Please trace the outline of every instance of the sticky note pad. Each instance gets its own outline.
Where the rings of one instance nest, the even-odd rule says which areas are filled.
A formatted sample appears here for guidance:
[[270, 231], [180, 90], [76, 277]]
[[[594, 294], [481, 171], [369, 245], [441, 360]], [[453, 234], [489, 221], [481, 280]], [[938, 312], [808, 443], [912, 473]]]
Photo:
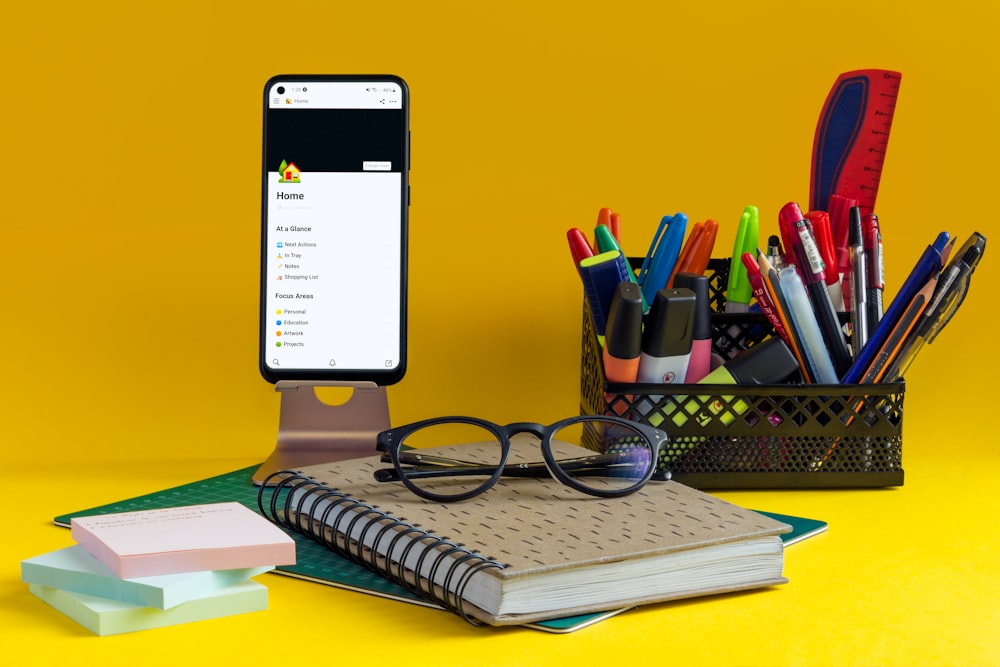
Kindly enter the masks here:
[[295, 564], [295, 542], [279, 528], [240, 503], [230, 502], [74, 518], [71, 522], [71, 535], [76, 541], [117, 576], [123, 579], [208, 570], [217, 570]]

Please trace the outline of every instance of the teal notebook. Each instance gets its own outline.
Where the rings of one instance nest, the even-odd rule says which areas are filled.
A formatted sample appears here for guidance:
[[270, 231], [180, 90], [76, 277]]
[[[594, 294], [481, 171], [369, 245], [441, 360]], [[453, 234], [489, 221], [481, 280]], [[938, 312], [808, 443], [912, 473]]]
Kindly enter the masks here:
[[[221, 502], [239, 502], [257, 512], [257, 488], [250, 479], [258, 465], [129, 499], [54, 517], [54, 521], [58, 526], [68, 527], [73, 517]], [[438, 605], [412, 593], [362, 566], [332, 553], [321, 545], [301, 535], [291, 534], [296, 543], [297, 561], [295, 565], [277, 567], [275, 572], [320, 583], [438, 609]], [[581, 615], [529, 624], [526, 626], [540, 630], [557, 633], [572, 632], [624, 611], [622, 610]], [[785, 546], [825, 530], [827, 524], [821, 521], [765, 512], [759, 512], [792, 526], [792, 531], [781, 536]]]

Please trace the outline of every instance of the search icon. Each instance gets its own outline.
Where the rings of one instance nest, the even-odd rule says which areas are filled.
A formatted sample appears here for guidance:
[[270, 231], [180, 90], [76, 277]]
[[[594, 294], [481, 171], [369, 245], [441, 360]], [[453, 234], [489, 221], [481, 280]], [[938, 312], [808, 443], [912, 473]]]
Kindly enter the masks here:
[[280, 366], [279, 360], [276, 358], [275, 357], [272, 361], [272, 365], [275, 366]]

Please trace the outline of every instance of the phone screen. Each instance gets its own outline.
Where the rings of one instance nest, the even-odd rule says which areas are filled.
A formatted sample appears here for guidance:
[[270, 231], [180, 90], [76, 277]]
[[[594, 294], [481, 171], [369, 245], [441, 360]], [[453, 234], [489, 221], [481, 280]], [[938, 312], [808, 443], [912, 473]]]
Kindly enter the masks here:
[[278, 76], [265, 85], [264, 110], [260, 369], [266, 380], [366, 380], [388, 385], [403, 378], [406, 359], [406, 260], [409, 156], [408, 90], [402, 79], [391, 76]]

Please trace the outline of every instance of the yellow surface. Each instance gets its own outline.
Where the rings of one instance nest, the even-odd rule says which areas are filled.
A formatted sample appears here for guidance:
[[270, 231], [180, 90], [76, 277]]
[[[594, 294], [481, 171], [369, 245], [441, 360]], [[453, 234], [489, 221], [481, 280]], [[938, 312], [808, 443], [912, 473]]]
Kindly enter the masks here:
[[787, 552], [788, 587], [634, 611], [569, 636], [475, 629], [447, 615], [270, 575], [268, 612], [100, 640], [30, 596], [19, 578], [19, 560], [69, 544], [69, 533], [49, 525], [54, 515], [180, 484], [255, 463], [271, 451], [279, 399], [256, 372], [261, 88], [268, 77], [281, 72], [392, 72], [410, 83], [413, 108], [409, 373], [389, 394], [393, 423], [453, 412], [504, 420], [552, 421], [577, 411], [580, 288], [564, 242], [566, 227], [591, 227], [602, 205], [622, 212], [626, 251], [641, 254], [662, 214], [719, 219], [722, 255], [745, 204], [758, 205], [768, 233], [786, 200], [807, 201], [810, 149], [819, 109], [838, 72], [865, 67], [897, 69], [904, 75], [878, 206], [886, 242], [890, 294], [937, 231], [993, 233], [998, 167], [997, 8], [986, 2], [690, 3], [499, 3], [13, 3], [0, 25], [3, 264], [3, 444], [10, 469], [2, 488], [7, 537], [0, 541], [0, 638], [10, 664], [261, 664], [278, 659], [365, 664], [380, 656], [410, 664], [934, 664], [1000, 664], [997, 476], [995, 302], [998, 263], [988, 252], [965, 307], [939, 340], [922, 354], [907, 379], [903, 487], [895, 490], [743, 492], [719, 494], [751, 507], [827, 519], [831, 531]]

